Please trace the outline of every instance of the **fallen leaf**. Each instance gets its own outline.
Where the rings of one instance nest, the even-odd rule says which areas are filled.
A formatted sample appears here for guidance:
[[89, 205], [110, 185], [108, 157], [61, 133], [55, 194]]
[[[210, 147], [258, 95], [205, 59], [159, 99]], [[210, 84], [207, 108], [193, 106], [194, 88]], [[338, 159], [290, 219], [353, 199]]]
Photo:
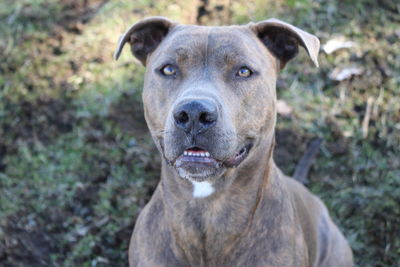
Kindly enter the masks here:
[[288, 116], [292, 113], [293, 109], [288, 103], [283, 100], [277, 100], [277, 106], [276, 104], [277, 113], [284, 116]]
[[351, 48], [356, 46], [355, 42], [350, 41], [346, 41], [344, 37], [340, 36], [341, 37], [338, 37], [331, 39], [322, 47], [325, 53], [330, 54], [340, 49], [347, 48]]
[[342, 81], [351, 78], [351, 77], [356, 75], [360, 75], [363, 73], [364, 69], [360, 67], [346, 67], [344, 68], [338, 67], [334, 69], [329, 76], [330, 79], [337, 81]]

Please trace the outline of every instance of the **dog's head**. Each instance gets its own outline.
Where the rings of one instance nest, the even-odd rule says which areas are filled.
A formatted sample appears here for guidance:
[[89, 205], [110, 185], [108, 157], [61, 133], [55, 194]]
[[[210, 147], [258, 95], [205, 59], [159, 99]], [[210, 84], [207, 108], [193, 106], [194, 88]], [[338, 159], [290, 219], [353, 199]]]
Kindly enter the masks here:
[[275, 19], [239, 26], [210, 27], [178, 24], [162, 17], [152, 17], [136, 23], [121, 37], [115, 56], [117, 60], [125, 43], [130, 44], [133, 55], [147, 67], [143, 95], [145, 117], [153, 138], [167, 163], [173, 166], [180, 177], [196, 181], [217, 179], [230, 169], [237, 167], [254, 155], [253, 151], [264, 148], [260, 146], [263, 140], [273, 135], [276, 118], [276, 97], [275, 86], [278, 73], [298, 52], [298, 45], [303, 46], [316, 66], [319, 47], [318, 38], [291, 25]]

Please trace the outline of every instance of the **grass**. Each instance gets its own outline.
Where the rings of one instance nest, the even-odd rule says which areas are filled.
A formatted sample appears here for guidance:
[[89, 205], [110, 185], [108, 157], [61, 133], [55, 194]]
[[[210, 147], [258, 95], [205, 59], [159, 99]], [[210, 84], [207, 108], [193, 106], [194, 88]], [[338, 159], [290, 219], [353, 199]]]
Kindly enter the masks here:
[[[111, 59], [119, 35], [132, 23], [145, 16], [162, 15], [184, 22], [188, 19], [188, 4], [184, 1], [175, 2], [142, 0], [138, 1], [72, 1], [38, 0], [10, 1], [0, 2], [0, 266], [124, 266], [127, 262], [126, 250], [136, 216], [148, 200], [157, 183], [160, 160], [146, 129], [142, 113], [141, 94], [144, 69], [125, 51], [118, 63]], [[370, 0], [346, 1], [255, 1], [254, 5], [240, 0], [232, 1], [229, 23], [245, 23], [270, 17], [277, 17], [316, 34], [323, 43], [339, 34], [358, 44], [353, 50], [341, 50], [329, 55], [320, 53], [320, 69], [312, 67], [304, 52], [282, 71], [277, 94], [294, 109], [289, 117], [278, 117], [276, 161], [285, 172], [291, 175], [309, 140], [317, 136], [325, 141], [310, 173], [308, 187], [322, 198], [350, 242], [354, 252], [357, 266], [393, 266], [399, 261], [400, 249], [400, 161], [398, 156], [400, 152], [400, 46], [399, 42], [400, 8], [395, 2], [385, 1], [381, 6]], [[341, 82], [334, 82], [328, 78], [333, 69], [352, 65], [363, 67], [363, 74]], [[221, 24], [224, 20], [217, 14], [206, 20], [206, 24]], [[371, 111], [366, 137], [364, 125], [368, 103]]]

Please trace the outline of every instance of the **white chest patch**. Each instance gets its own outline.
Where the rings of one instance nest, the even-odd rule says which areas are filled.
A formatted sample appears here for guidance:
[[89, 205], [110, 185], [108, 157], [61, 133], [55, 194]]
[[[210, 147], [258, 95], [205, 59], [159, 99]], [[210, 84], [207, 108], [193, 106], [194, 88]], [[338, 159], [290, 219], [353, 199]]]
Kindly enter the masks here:
[[193, 185], [193, 197], [198, 198], [202, 198], [206, 197], [210, 195], [214, 192], [214, 189], [210, 183], [205, 181], [206, 182], [201, 182], [191, 181]]

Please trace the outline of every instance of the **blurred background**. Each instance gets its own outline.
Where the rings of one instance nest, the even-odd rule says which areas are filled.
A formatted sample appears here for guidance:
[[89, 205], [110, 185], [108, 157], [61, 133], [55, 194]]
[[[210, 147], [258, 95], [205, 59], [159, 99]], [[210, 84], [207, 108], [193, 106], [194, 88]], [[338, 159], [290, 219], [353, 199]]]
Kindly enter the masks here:
[[69, 0], [1, 0], [0, 5], [0, 266], [127, 266], [127, 246], [137, 215], [149, 199], [159, 180], [159, 156], [149, 136], [143, 116], [141, 98], [144, 68], [125, 50], [117, 63], [111, 59], [119, 36], [132, 24], [142, 18], [153, 15], [162, 15], [181, 22], [208, 25], [239, 24], [275, 17], [295, 25], [318, 36], [321, 40], [320, 67], [315, 69], [304, 50], [282, 71], [278, 84], [279, 110], [276, 136], [277, 143], [274, 158], [285, 174], [293, 175], [324, 200], [331, 213], [352, 246], [357, 266], [398, 266], [400, 259], [400, 7], [399, 1], [349, 0], [255, 0], [199, 0], [195, 1], [171, 0], [126, 0], [122, 1], [90, 0], [75, 1]]

